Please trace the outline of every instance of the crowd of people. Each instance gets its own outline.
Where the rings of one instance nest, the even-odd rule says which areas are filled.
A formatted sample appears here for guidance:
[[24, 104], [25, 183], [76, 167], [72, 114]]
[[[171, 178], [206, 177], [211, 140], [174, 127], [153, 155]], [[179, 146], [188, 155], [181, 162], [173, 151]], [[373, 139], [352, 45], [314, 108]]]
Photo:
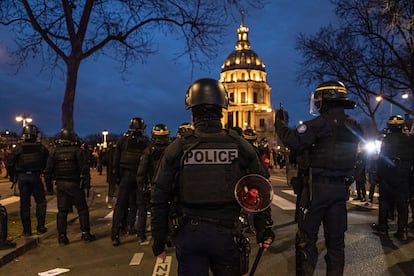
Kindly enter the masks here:
[[[133, 116], [126, 132], [116, 141], [111, 141], [106, 148], [93, 154], [72, 129], [62, 129], [55, 144], [48, 148], [39, 143], [37, 126], [29, 124], [23, 128], [22, 140], [7, 158], [6, 163], [11, 179], [20, 186], [20, 215], [25, 236], [33, 235], [30, 220], [30, 200], [33, 195], [36, 204], [37, 234], [45, 233], [46, 193], [56, 193], [58, 203], [57, 226], [59, 244], [63, 246], [69, 243], [66, 231], [68, 213], [74, 204], [78, 212], [83, 241], [90, 242], [97, 238], [90, 231], [89, 210], [86, 200], [90, 187], [90, 170], [92, 165], [101, 175], [106, 168], [108, 208], [114, 208], [110, 238], [113, 246], [121, 246], [123, 233], [136, 236], [139, 243], [147, 242], [150, 224], [153, 254], [164, 260], [166, 247], [175, 246], [179, 275], [206, 275], [210, 269], [214, 275], [242, 275], [248, 271], [246, 264], [250, 251], [245, 233], [253, 233], [260, 248], [265, 252], [275, 239], [269, 198], [263, 195], [270, 192], [265, 180], [270, 178], [269, 168], [276, 165], [282, 170], [292, 158], [297, 166], [297, 175], [290, 181], [298, 198], [295, 219], [298, 226], [296, 237], [296, 275], [312, 275], [318, 259], [317, 243], [319, 227], [323, 224], [326, 247], [327, 275], [343, 275], [345, 259], [345, 234], [347, 227], [347, 202], [349, 195], [349, 185], [355, 180], [357, 196], [353, 199], [372, 204], [375, 190], [375, 183], [379, 183], [379, 222], [372, 225], [373, 231], [381, 235], [388, 235], [388, 220], [396, 209], [398, 229], [394, 237], [407, 242], [408, 228], [408, 208], [413, 189], [414, 139], [403, 130], [406, 123], [401, 116], [393, 116], [389, 119], [380, 152], [375, 160], [369, 159], [361, 146], [362, 129], [358, 122], [344, 112], [355, 107], [355, 103], [348, 98], [345, 85], [337, 81], [322, 82], [315, 90], [311, 98], [319, 114], [315, 119], [302, 123], [295, 129], [289, 128], [283, 109], [276, 113], [275, 128], [279, 138], [289, 150], [289, 158], [286, 152], [270, 148], [266, 136], [259, 139], [254, 129], [224, 129], [221, 124], [222, 112], [229, 104], [227, 92], [221, 82], [207, 78], [195, 81], [186, 91], [185, 107], [192, 110], [192, 121], [181, 124], [174, 139], [167, 125], [160, 123], [152, 126], [150, 138], [145, 133], [147, 127], [143, 118]], [[239, 188], [239, 182], [245, 175], [258, 175], [264, 179], [254, 189], [248, 185]], [[253, 206], [261, 201], [257, 210], [253, 211], [245, 206]], [[368, 196], [366, 189], [367, 175], [371, 186]], [[241, 198], [235, 198], [235, 191], [242, 192]], [[10, 247], [14, 245], [9, 241], [3, 241]], [[146, 220], [150, 214], [150, 223]]]

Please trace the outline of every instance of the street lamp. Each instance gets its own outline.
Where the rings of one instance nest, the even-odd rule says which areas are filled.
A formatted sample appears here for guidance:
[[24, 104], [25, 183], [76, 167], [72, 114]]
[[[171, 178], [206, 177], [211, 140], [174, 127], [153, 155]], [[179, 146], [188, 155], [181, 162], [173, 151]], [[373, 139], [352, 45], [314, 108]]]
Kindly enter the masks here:
[[104, 130], [102, 131], [103, 139], [103, 148], [106, 149], [107, 147], [107, 135], [109, 134], [108, 130]]
[[30, 123], [32, 122], [32, 118], [29, 116], [23, 115], [20, 115], [16, 116], [15, 120], [18, 122], [22, 122], [22, 126], [24, 127], [28, 124], [26, 123]]

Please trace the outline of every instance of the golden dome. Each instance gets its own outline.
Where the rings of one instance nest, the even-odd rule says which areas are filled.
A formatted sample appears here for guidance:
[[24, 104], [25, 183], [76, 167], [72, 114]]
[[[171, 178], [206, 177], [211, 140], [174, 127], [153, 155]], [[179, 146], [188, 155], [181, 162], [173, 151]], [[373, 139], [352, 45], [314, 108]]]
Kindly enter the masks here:
[[244, 25], [244, 19], [242, 16], [242, 22], [240, 26], [237, 31], [238, 35], [238, 38], [235, 49], [226, 59], [222, 66], [222, 72], [235, 69], [251, 69], [263, 71], [265, 72], [265, 66], [262, 61], [259, 57], [254, 51], [250, 49], [250, 44], [248, 38], [249, 29]]

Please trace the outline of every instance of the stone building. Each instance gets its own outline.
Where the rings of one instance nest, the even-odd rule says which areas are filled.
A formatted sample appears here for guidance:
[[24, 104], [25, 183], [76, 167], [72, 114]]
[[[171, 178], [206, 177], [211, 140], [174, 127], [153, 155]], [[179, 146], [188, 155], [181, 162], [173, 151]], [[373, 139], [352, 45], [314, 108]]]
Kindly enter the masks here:
[[265, 66], [260, 57], [251, 49], [248, 37], [249, 30], [244, 24], [243, 14], [241, 24], [237, 30], [237, 41], [235, 50], [228, 55], [222, 66], [220, 76], [220, 80], [226, 88], [228, 92], [230, 100], [230, 104], [228, 110], [223, 110], [222, 125], [227, 128], [238, 127], [243, 129], [251, 128], [256, 131], [259, 140], [265, 136], [270, 143], [275, 137], [274, 122], [274, 118], [276, 110], [272, 108], [270, 94], [271, 88], [267, 82]]

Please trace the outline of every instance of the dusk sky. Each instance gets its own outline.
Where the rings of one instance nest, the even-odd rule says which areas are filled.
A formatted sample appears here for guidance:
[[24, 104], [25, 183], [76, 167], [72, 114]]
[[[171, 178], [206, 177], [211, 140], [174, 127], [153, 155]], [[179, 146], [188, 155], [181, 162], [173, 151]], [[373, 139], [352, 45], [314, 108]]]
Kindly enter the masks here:
[[[166, 123], [171, 130], [171, 134], [175, 135], [178, 126], [183, 122], [191, 121], [190, 112], [185, 110], [184, 101], [185, 91], [192, 81], [205, 77], [219, 79], [221, 66], [226, 58], [234, 49], [237, 39], [237, 30], [242, 18], [228, 23], [227, 36], [223, 42], [217, 58], [204, 68], [196, 67], [193, 76], [186, 56], [174, 61], [174, 55], [182, 48], [179, 43], [161, 38], [158, 42], [159, 52], [148, 58], [144, 64], [138, 63], [125, 74], [120, 74], [119, 64], [100, 55], [96, 60], [93, 56], [81, 64], [76, 94], [74, 118], [75, 130], [81, 138], [86, 135], [101, 133], [105, 128], [111, 133], [121, 134], [128, 129], [129, 121], [132, 117], [142, 117], [147, 125], [147, 135], [155, 123]], [[321, 27], [335, 20], [332, 6], [328, 0], [299, 0], [295, 1], [279, 0], [271, 0], [263, 10], [245, 10], [245, 25], [250, 29], [249, 38], [252, 50], [258, 54], [266, 66], [267, 80], [272, 89], [271, 93], [272, 105], [277, 108], [281, 101], [290, 115], [290, 125], [296, 124], [300, 120], [307, 120], [311, 118], [309, 114], [309, 97], [313, 87], [301, 87], [296, 81], [300, 55], [295, 48], [295, 41], [299, 32], [314, 34]], [[64, 93], [65, 77], [64, 73], [55, 74], [53, 78], [50, 71], [40, 72], [41, 66], [34, 61], [30, 61], [28, 65], [16, 74], [7, 64], [8, 58], [5, 49], [14, 46], [11, 42], [12, 33], [6, 28], [0, 26], [0, 131], [9, 130], [21, 133], [21, 123], [15, 122], [15, 116], [22, 113], [31, 115], [34, 123], [40, 128], [45, 135], [53, 135], [59, 132], [61, 125], [61, 106]]]

